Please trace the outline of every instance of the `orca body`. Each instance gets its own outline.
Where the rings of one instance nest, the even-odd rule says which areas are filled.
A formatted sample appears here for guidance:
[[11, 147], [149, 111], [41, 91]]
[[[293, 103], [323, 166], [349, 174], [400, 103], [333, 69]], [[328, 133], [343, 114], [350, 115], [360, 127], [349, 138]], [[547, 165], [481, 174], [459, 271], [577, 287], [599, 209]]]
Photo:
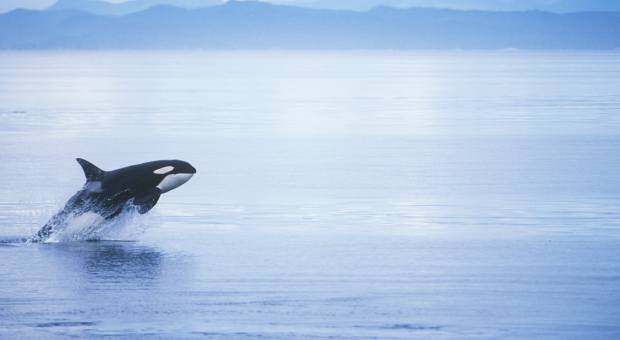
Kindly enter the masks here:
[[48, 239], [55, 231], [67, 228], [70, 222], [78, 222], [84, 224], [96, 224], [116, 217], [126, 208], [135, 208], [140, 214], [144, 214], [154, 207], [162, 194], [171, 190], [185, 183], [196, 173], [196, 169], [188, 163], [180, 160], [161, 160], [131, 166], [111, 171], [104, 171], [84, 159], [76, 158], [83, 169], [86, 179], [84, 187], [68, 200], [64, 208], [51, 218], [36, 235], [31, 238], [30, 242], [42, 242]]

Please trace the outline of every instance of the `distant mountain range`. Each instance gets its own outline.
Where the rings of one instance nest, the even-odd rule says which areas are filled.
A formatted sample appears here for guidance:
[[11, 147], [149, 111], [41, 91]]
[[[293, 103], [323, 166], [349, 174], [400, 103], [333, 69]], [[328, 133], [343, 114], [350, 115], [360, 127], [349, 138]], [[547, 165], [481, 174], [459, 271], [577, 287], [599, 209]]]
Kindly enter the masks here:
[[222, 5], [191, 10], [162, 5], [123, 16], [99, 15], [73, 9], [46, 11], [17, 10], [0, 15], [0, 49], [267, 49], [444, 49], [491, 50], [511, 48], [530, 50], [582, 49], [607, 50], [620, 48], [620, 13], [588, 12], [557, 14], [537, 11], [517, 12], [465, 11], [423, 8], [400, 9], [380, 7], [364, 12], [324, 10], [275, 5], [254, 1], [243, 2], [229, 1]]
[[336, 0], [298, 0], [293, 3], [297, 6], [315, 8], [345, 10], [367, 11], [380, 5], [388, 6], [396, 8], [410, 8], [414, 7], [437, 8], [445, 8], [463, 10], [519, 11], [538, 10], [547, 11], [557, 13], [564, 13], [584, 11], [620, 11], [620, 0], [549, 0], [545, 1], [535, 0], [471, 0], [467, 1], [461, 0]]
[[[564, 13], [584, 11], [620, 11], [620, 0], [550, 0], [546, 1], [534, 0], [472, 0], [468, 1], [458, 0], [330, 0], [299, 0], [286, 2], [281, 0], [279, 2], [301, 7], [321, 9], [367, 11], [382, 5], [397, 8], [410, 8], [414, 7], [435, 8], [445, 8], [461, 10], [521, 11], [540, 10], [558, 13]], [[133, 0], [117, 4], [96, 0], [59, 0], [47, 10], [52, 10], [76, 9], [96, 14], [120, 16], [144, 10], [151, 7], [164, 4], [187, 9], [192, 9], [220, 5], [225, 1], [219, 0]], [[261, 0], [267, 2], [279, 0]]]
[[120, 16], [141, 11], [159, 5], [170, 5], [181, 8], [191, 9], [222, 5], [223, 0], [136, 0], [115, 4], [103, 1], [89, 0], [59, 0], [46, 10], [51, 11], [74, 9], [95, 14], [106, 15]]

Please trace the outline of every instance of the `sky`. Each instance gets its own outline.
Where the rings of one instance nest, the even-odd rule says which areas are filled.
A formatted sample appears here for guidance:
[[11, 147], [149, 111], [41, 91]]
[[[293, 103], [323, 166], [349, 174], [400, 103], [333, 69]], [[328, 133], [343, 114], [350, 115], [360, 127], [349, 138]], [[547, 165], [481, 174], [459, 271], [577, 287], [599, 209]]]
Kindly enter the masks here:
[[[558, 2], [562, 0], [330, 0], [264, 0], [267, 2], [292, 5], [305, 3], [306, 4], [316, 2], [320, 8], [324, 4], [331, 4], [327, 7], [333, 8], [344, 7], [348, 4], [361, 3], [367, 4], [368, 9], [380, 5], [386, 5], [396, 7], [435, 7], [435, 4], [445, 8], [462, 9], [485, 9], [516, 10], [533, 9]], [[45, 9], [53, 4], [58, 0], [0, 0], [0, 13], [6, 12], [17, 8], [36, 9]], [[112, 3], [121, 3], [129, 0], [101, 0]], [[587, 3], [591, 0], [569, 0], [573, 2]], [[620, 1], [620, 0], [603, 0], [606, 1]]]

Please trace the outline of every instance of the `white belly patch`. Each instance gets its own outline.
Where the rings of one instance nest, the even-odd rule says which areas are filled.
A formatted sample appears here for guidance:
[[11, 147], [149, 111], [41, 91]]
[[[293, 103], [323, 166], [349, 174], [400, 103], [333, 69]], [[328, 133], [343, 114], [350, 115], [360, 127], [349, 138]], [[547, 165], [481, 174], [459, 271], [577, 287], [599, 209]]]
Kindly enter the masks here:
[[178, 173], [180, 174], [173, 174], [167, 175], [157, 187], [164, 193], [174, 189], [187, 182], [194, 174]]

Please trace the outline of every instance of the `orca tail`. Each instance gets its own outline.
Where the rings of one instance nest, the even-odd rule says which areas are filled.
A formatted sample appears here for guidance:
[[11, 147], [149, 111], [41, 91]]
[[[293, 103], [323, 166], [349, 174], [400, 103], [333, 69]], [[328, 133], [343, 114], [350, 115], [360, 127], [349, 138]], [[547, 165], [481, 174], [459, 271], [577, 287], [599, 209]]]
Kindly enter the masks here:
[[79, 158], [76, 159], [81, 166], [84, 172], [84, 173], [88, 183], [89, 182], [100, 180], [103, 176], [105, 172], [105, 171], [99, 168], [93, 164], [83, 159]]

